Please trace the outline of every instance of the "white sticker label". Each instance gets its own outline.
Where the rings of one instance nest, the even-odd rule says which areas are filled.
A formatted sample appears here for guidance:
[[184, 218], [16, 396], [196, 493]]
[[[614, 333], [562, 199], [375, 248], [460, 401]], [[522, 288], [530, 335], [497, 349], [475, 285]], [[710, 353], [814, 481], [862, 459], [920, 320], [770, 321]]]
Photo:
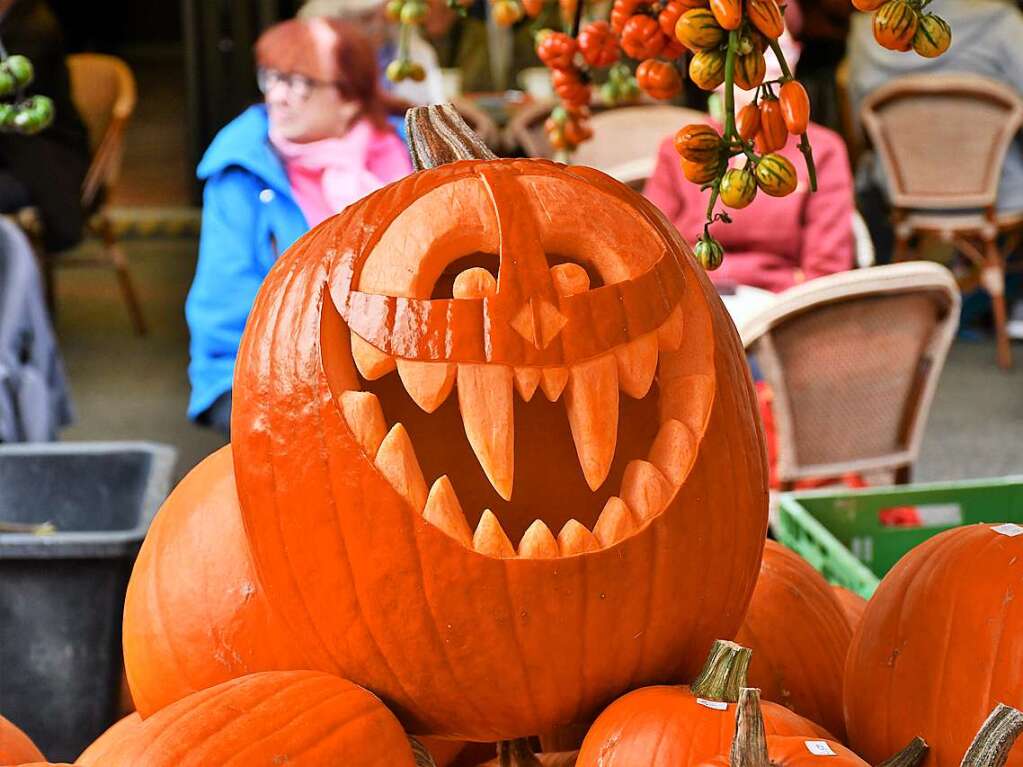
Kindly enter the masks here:
[[835, 756], [836, 754], [826, 741], [816, 740], [806, 740], [805, 744], [809, 752], [815, 755], [822, 756]]
[[728, 709], [728, 703], [721, 701], [715, 701], [701, 698], [697, 698], [697, 703], [705, 707], [716, 710], [724, 711]]
[[993, 531], [999, 534], [1009, 537], [1015, 537], [1023, 534], [1023, 527], [1012, 523], [1007, 523], [1002, 525], [992, 528]]

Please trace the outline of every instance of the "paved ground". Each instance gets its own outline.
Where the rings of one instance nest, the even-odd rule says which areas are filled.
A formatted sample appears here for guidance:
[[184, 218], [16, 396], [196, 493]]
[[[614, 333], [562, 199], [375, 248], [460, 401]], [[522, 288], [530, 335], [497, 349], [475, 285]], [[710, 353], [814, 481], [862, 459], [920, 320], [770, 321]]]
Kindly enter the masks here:
[[[183, 418], [187, 399], [187, 332], [181, 310], [194, 267], [195, 240], [128, 241], [127, 245], [152, 331], [144, 340], [132, 335], [111, 274], [100, 271], [64, 271], [59, 278], [60, 309], [58, 326], [78, 412], [78, 423], [64, 434], [66, 439], [149, 439], [171, 443], [180, 450], [179, 469], [184, 472], [221, 443], [216, 435], [193, 426]], [[1023, 473], [1023, 347], [1016, 346], [1019, 365], [1013, 373], [1003, 373], [995, 366], [993, 344], [958, 342], [953, 349], [934, 404], [917, 473], [920, 481]]]

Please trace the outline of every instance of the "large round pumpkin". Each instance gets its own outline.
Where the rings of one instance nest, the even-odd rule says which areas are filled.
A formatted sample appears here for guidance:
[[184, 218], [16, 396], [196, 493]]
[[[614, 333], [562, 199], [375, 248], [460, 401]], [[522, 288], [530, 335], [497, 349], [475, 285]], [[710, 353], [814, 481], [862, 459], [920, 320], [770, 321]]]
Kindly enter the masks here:
[[100, 758], [105, 751], [112, 748], [122, 740], [133, 735], [142, 722], [141, 717], [137, 711], [124, 717], [110, 727], [88, 747], [82, 753], [74, 763], [80, 767], [104, 767]]
[[[648, 682], [692, 678], [713, 640], [738, 629], [754, 584], [766, 527], [766, 467], [754, 396], [741, 344], [716, 293], [679, 235], [649, 201], [602, 173], [539, 160], [485, 160], [445, 163], [383, 188], [307, 234], [272, 268], [255, 303], [238, 355], [232, 427], [235, 470], [244, 523], [260, 580], [314, 668], [336, 672], [380, 694], [412, 732], [495, 740], [549, 731], [587, 717], [620, 693]], [[413, 155], [421, 167], [473, 154], [452, 110], [432, 108], [412, 119]]]
[[12, 722], [0, 715], [0, 765], [19, 764], [26, 762], [40, 761], [44, 759], [43, 755], [28, 736]]
[[[998, 703], [1023, 708], [1023, 527], [987, 524], [961, 527], [935, 536], [907, 553], [885, 577], [871, 599], [851, 643], [846, 666], [844, 699], [850, 745], [873, 762], [909, 734], [920, 734], [932, 747], [927, 767], [956, 767], [987, 715]], [[1016, 746], [1009, 759], [1010, 767], [1023, 766], [1023, 748]]]
[[852, 633], [847, 617], [829, 585], [817, 571], [797, 554], [773, 541], [767, 541], [759, 579], [745, 619], [736, 637], [736, 641], [751, 648], [753, 653], [749, 671], [750, 684], [760, 688], [765, 699], [783, 704], [797, 713], [818, 723], [839, 739], [844, 741], [845, 731], [842, 703], [842, 682], [845, 660]]
[[214, 765], [314, 767], [337, 764], [352, 767], [415, 767], [411, 745], [396, 719], [374, 695], [345, 680], [319, 672], [295, 671], [252, 674], [200, 691], [162, 709], [97, 755], [95, 764], [105, 767], [206, 767]]
[[866, 609], [868, 601], [858, 594], [846, 588], [836, 584], [832, 584], [831, 587], [833, 593], [837, 599], [849, 623], [852, 630], [855, 631], [859, 624]]

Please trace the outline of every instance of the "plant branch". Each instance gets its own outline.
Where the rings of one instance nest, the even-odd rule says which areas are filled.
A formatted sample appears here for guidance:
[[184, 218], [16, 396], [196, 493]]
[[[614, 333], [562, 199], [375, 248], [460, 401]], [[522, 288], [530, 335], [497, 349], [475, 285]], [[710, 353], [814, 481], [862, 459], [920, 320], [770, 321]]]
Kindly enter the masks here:
[[[809, 139], [807, 134], [803, 133], [800, 138], [800, 142], [798, 148], [803, 155], [809, 177], [811, 191], [816, 192], [818, 187], [815, 164]], [[790, 80], [794, 79], [791, 71], [777, 40], [771, 40], [770, 45], [771, 49], [775, 54], [783, 73], [783, 80]]]
[[581, 25], [584, 4], [584, 0], [576, 0], [576, 5], [573, 23], [571, 31], [571, 37], [576, 38], [578, 37]]

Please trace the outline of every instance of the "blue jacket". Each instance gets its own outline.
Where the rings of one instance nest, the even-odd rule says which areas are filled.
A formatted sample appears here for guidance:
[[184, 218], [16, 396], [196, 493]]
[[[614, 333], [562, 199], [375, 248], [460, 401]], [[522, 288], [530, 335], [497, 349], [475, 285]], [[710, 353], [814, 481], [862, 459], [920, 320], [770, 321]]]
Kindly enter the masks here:
[[242, 332], [259, 287], [278, 256], [309, 229], [306, 220], [292, 194], [284, 166], [269, 144], [267, 115], [264, 105], [252, 106], [220, 131], [198, 165], [197, 176], [205, 182], [198, 266], [184, 309], [191, 334], [189, 376], [192, 389], [187, 415], [194, 419], [209, 408], [219, 396], [232, 389], [234, 367]]

